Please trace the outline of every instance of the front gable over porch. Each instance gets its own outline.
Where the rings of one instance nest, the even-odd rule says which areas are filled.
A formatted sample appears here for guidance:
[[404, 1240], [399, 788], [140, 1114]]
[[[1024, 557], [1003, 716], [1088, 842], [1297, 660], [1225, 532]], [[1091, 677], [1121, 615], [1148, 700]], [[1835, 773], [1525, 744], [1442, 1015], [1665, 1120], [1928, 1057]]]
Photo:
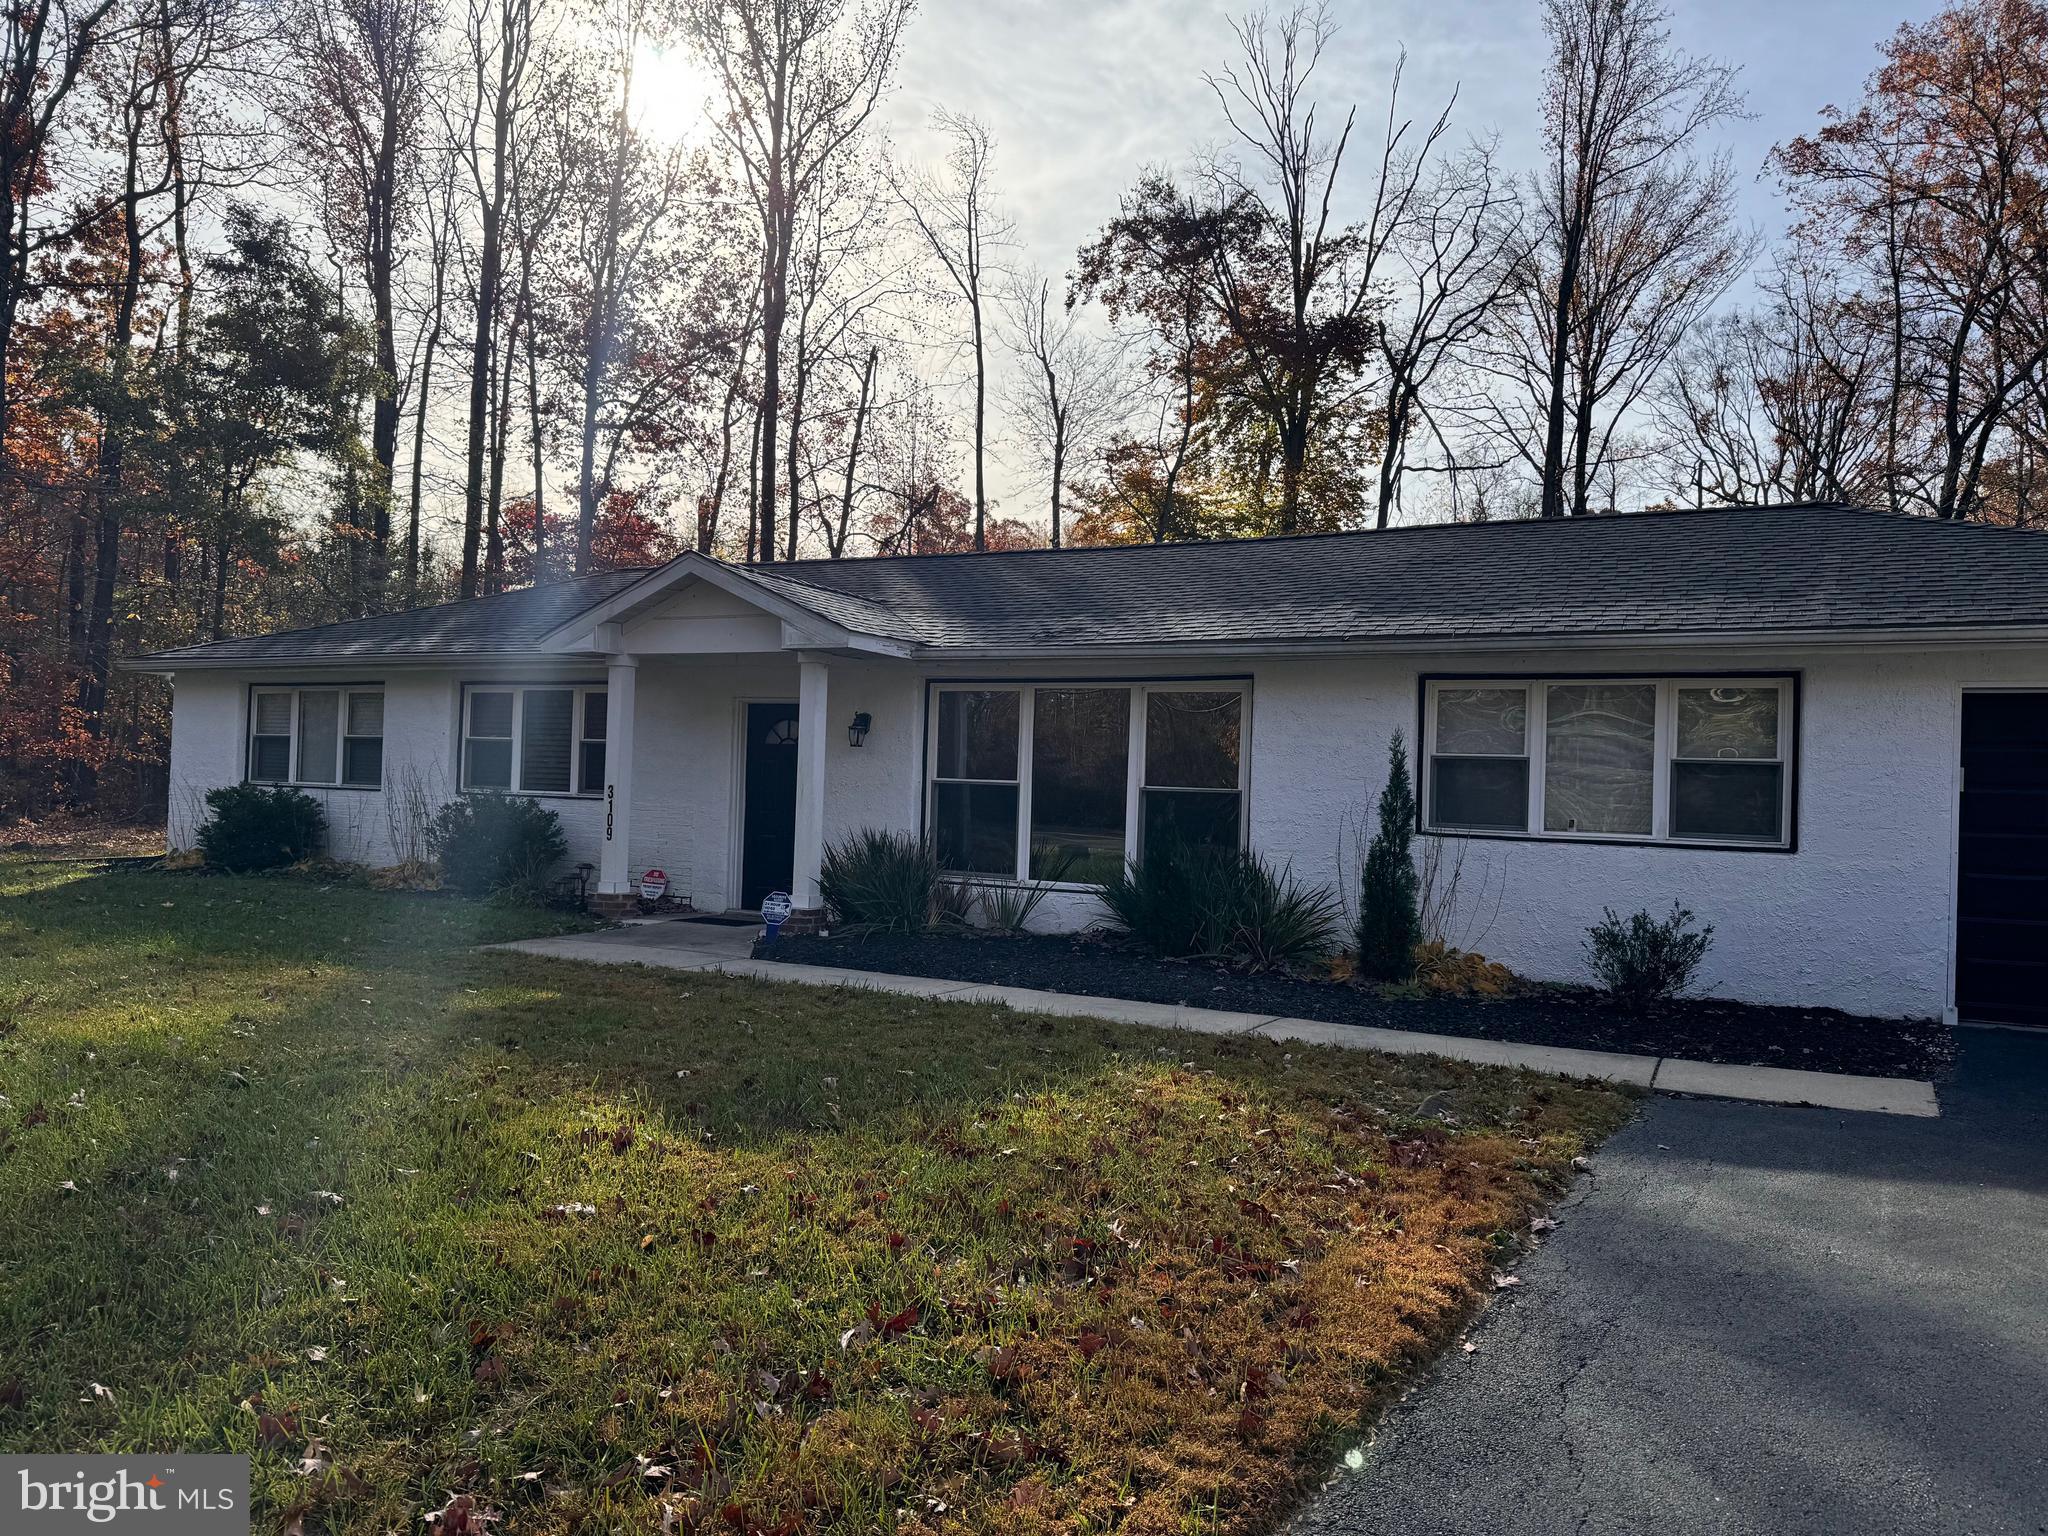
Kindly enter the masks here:
[[[756, 663], [746, 673], [759, 677], [762, 663], [789, 676], [775, 691], [796, 704], [789, 895], [798, 911], [816, 911], [825, 839], [828, 766], [834, 743], [845, 737], [847, 721], [837, 720], [832, 692], [833, 667], [900, 661], [911, 653], [909, 644], [853, 626], [881, 623], [859, 603], [820, 592], [822, 612], [794, 599], [781, 583], [771, 583], [698, 555], [685, 554], [564, 624], [540, 642], [543, 652], [601, 658], [607, 673], [605, 824], [597, 891], [621, 905], [634, 889], [633, 849], [636, 805], [646, 806], [657, 787], [634, 782], [652, 755], [639, 751], [646, 710], [666, 707], [660, 690], [643, 687], [646, 674], [669, 680], [669, 685], [717, 691], [740, 736], [733, 767], [736, 785], [773, 783], [779, 796], [790, 775], [751, 776], [745, 731], [748, 691], [719, 682], [733, 664]], [[763, 823], [762, 806], [746, 808], [742, 789], [730, 796], [724, 838], [733, 846], [724, 882], [728, 900], [736, 900], [747, 856], [744, 829]], [[696, 815], [714, 817], [716, 808], [699, 800]], [[862, 703], [842, 700], [848, 720]]]
[[860, 600], [736, 568], [695, 553], [686, 553], [576, 616], [541, 639], [543, 651], [646, 655], [767, 654], [812, 650], [851, 655], [899, 657], [910, 655], [912, 646], [890, 634], [885, 611]]

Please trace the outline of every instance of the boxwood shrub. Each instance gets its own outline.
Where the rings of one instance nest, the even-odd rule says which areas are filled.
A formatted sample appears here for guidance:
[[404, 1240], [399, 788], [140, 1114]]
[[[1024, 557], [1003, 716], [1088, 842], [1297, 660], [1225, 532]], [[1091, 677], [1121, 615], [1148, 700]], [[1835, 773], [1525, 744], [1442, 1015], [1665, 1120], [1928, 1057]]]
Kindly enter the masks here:
[[319, 854], [325, 839], [325, 818], [321, 805], [309, 795], [285, 786], [243, 785], [215, 788], [204, 797], [210, 816], [199, 830], [196, 842], [207, 867], [230, 872], [245, 872], [295, 864]]
[[517, 798], [494, 792], [474, 792], [445, 804], [429, 824], [426, 840], [446, 886], [469, 895], [508, 895], [536, 899], [544, 892], [550, 871], [566, 856], [567, 844], [557, 815], [529, 798]]

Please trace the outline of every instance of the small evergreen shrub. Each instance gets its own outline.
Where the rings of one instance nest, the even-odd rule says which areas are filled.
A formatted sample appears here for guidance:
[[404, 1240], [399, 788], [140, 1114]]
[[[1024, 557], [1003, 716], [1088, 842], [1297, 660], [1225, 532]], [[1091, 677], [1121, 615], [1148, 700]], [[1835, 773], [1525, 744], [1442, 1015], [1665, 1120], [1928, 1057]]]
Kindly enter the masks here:
[[1236, 960], [1256, 971], [1321, 957], [1332, 947], [1340, 922], [1340, 906], [1329, 887], [1305, 885], [1256, 854], [1232, 848], [1171, 846], [1153, 850], [1143, 861], [1126, 866], [1104, 882], [1098, 895], [1111, 913], [1111, 925], [1161, 955]]
[[1589, 962], [1601, 985], [1620, 1003], [1641, 1009], [1676, 996], [1689, 986], [1710, 948], [1714, 930], [1711, 924], [1690, 932], [1695, 915], [1675, 902], [1670, 917], [1659, 922], [1644, 909], [1623, 920], [1610, 908], [1603, 910], [1603, 920], [1587, 930], [1586, 949]]
[[550, 870], [566, 855], [567, 846], [557, 814], [529, 798], [517, 798], [494, 792], [475, 792], [443, 805], [427, 827], [427, 844], [447, 887], [471, 895], [507, 894], [536, 900], [544, 891]]
[[937, 852], [928, 840], [909, 833], [862, 828], [826, 850], [820, 872], [820, 893], [825, 906], [839, 924], [858, 929], [894, 933], [919, 933], [933, 925], [941, 898]]
[[325, 839], [325, 819], [321, 804], [308, 795], [286, 786], [235, 785], [211, 790], [205, 798], [210, 817], [199, 829], [197, 843], [206, 866], [230, 872], [243, 872], [291, 865], [313, 857], [320, 851]]
[[1411, 851], [1416, 808], [1403, 737], [1397, 730], [1390, 741], [1388, 778], [1377, 803], [1377, 828], [1369, 844], [1361, 875], [1358, 973], [1366, 979], [1386, 983], [1407, 982], [1415, 970], [1415, 951], [1422, 937], [1419, 910], [1419, 879]]

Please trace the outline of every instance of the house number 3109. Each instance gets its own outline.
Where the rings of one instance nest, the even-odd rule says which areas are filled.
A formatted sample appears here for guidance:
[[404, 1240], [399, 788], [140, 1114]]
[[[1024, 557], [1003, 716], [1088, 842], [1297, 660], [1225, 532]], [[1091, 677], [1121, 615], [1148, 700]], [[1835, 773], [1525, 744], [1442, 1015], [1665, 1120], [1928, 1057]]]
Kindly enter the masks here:
[[615, 786], [608, 784], [606, 790], [606, 807], [605, 840], [608, 844], [613, 838], [613, 829]]

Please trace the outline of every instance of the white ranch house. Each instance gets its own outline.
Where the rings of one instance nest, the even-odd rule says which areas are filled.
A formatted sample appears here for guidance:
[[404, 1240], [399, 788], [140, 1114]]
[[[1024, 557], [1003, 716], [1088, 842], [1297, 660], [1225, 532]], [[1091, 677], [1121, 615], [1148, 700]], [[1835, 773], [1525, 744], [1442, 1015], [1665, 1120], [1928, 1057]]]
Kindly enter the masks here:
[[1244, 542], [739, 566], [700, 556], [401, 614], [163, 652], [131, 663], [174, 678], [170, 843], [190, 845], [209, 789], [245, 780], [297, 783], [326, 804], [336, 856], [378, 865], [410, 853], [412, 812], [471, 788], [503, 788], [553, 807], [600, 894], [620, 901], [653, 866], [699, 909], [751, 909], [775, 888], [812, 910], [825, 847], [861, 827], [929, 831], [950, 868], [975, 881], [1025, 880], [1057, 850], [1075, 863], [1041, 921], [1079, 927], [1099, 912], [1086, 878], [1162, 835], [1242, 841], [1307, 878], [1347, 887], [1396, 730], [1412, 751], [1424, 833], [1462, 873], [1455, 937], [1533, 978], [1583, 979], [1583, 930], [1602, 913], [1685, 904], [1717, 929], [1705, 981], [1726, 997], [1877, 1013], [2048, 1022], [2048, 536], [1822, 504], [1407, 529]]

